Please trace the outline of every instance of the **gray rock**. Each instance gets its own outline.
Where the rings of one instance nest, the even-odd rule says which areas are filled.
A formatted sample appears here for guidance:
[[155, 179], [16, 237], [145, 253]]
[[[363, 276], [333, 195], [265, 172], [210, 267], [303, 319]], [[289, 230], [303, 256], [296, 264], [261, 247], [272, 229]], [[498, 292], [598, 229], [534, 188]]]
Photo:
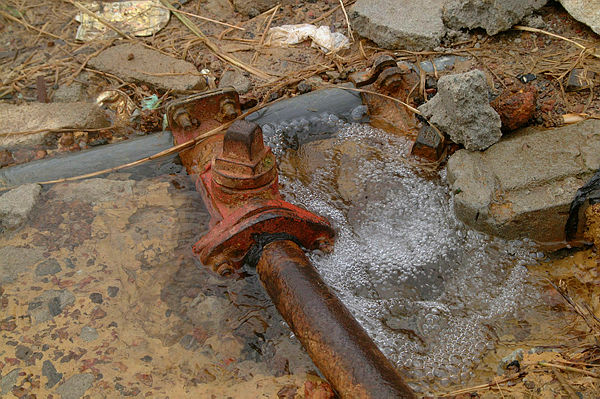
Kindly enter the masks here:
[[454, 142], [462, 144], [469, 150], [482, 150], [497, 142], [501, 136], [501, 118], [489, 104], [489, 93], [485, 74], [477, 69], [461, 74], [442, 76], [438, 82], [438, 93], [428, 102], [418, 108], [428, 120], [451, 138]]
[[140, 44], [122, 44], [107, 49], [89, 61], [89, 65], [96, 69], [113, 74], [126, 81], [141, 82], [159, 89], [181, 91], [196, 89], [201, 90], [206, 87], [206, 82], [203, 76], [200, 76], [195, 66], [188, 62], [168, 56], [156, 51], [147, 48]]
[[36, 266], [36, 275], [39, 277], [48, 275], [52, 275], [60, 272], [62, 269], [58, 262], [54, 259], [48, 259]]
[[75, 298], [73, 294], [66, 290], [49, 290], [32, 300], [29, 305], [29, 313], [36, 323], [44, 322], [50, 320], [55, 316], [61, 313], [65, 307], [71, 305], [75, 302]]
[[12, 388], [16, 383], [20, 369], [14, 369], [8, 373], [0, 379], [0, 394], [6, 394], [10, 392], [11, 392]]
[[58, 373], [53, 364], [48, 360], [44, 360], [42, 367], [42, 375], [48, 378], [48, 380], [46, 384], [46, 388], [51, 388], [62, 379], [63, 373]]
[[24, 360], [28, 359], [33, 353], [33, 351], [28, 347], [24, 345], [18, 345], [15, 350], [15, 356], [17, 359]]
[[94, 380], [94, 375], [89, 373], [84, 374], [78, 374], [74, 375], [67, 380], [56, 389], [56, 392], [61, 395], [62, 399], [80, 399], [91, 386]]
[[494, 35], [502, 31], [509, 29], [528, 15], [544, 6], [548, 0], [448, 0], [443, 8], [443, 20], [447, 27], [454, 29], [469, 28], [467, 29], [482, 28], [490, 35]]
[[81, 329], [80, 338], [86, 342], [90, 342], [96, 340], [99, 336], [99, 335], [96, 329], [92, 327], [86, 326], [85, 326]]
[[[0, 103], [0, 133], [18, 132], [47, 129], [78, 128], [85, 128], [90, 129], [101, 128], [110, 126], [110, 122], [105, 112], [95, 104], [74, 102], [76, 103], [32, 103], [20, 105]], [[6, 135], [0, 136], [0, 148], [10, 148], [20, 145], [35, 145], [42, 144], [48, 132], [25, 135]]]
[[544, 29], [546, 28], [546, 24], [544, 20], [541, 15], [536, 14], [532, 14], [523, 18], [520, 24], [530, 27], [540, 29]]
[[223, 72], [218, 87], [221, 88], [232, 86], [239, 94], [244, 94], [250, 91], [252, 87], [251, 81], [239, 71], [230, 71]]
[[233, 4], [236, 11], [245, 15], [252, 17], [256, 16], [261, 13], [268, 10], [281, 2], [282, 1], [276, 0], [256, 0], [252, 1], [240, 0], [232, 0]]
[[9, 191], [0, 196], [0, 232], [4, 229], [13, 230], [21, 226], [28, 218], [30, 213], [37, 203], [42, 189], [40, 185], [36, 184], [26, 184]]
[[15, 281], [19, 273], [29, 272], [35, 264], [44, 259], [43, 251], [41, 249], [33, 248], [23, 248], [11, 246], [8, 246], [0, 248], [0, 283], [10, 283]]
[[446, 30], [442, 21], [442, 7], [445, 0], [418, 1], [410, 0], [359, 0], [351, 7], [349, 15], [353, 29], [362, 36], [371, 39], [381, 47], [391, 49], [425, 50], [434, 48], [440, 45], [441, 39], [444, 35]]
[[118, 294], [119, 290], [119, 287], [113, 286], [109, 286], [107, 289], [107, 293], [109, 297], [113, 298], [114, 297]]
[[572, 17], [590, 27], [595, 33], [600, 34], [600, 0], [559, 0], [562, 5]]
[[478, 230], [508, 239], [527, 237], [540, 242], [550, 243], [563, 242], [564, 230], [570, 204], [578, 188], [585, 184], [600, 166], [600, 120], [589, 120], [575, 125], [570, 125], [551, 130], [528, 128], [514, 133], [483, 152], [472, 152], [461, 150], [452, 155], [447, 165], [448, 180], [454, 193], [454, 210], [458, 218], [468, 225]]

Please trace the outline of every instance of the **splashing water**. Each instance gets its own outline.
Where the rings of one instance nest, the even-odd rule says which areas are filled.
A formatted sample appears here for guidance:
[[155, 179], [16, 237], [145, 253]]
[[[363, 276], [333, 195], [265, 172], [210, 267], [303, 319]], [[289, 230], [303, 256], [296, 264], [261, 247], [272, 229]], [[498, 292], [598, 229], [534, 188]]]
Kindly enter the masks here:
[[[493, 325], [518, 316], [519, 310], [537, 301], [532, 290], [526, 290], [528, 276], [525, 265], [534, 263], [542, 254], [536, 252], [533, 243], [528, 241], [504, 241], [470, 230], [455, 218], [452, 209], [452, 197], [445, 182], [445, 174], [426, 176], [411, 164], [407, 156], [410, 144], [405, 138], [393, 136], [368, 126], [331, 121], [341, 127], [337, 138], [329, 140], [321, 154], [325, 166], [305, 172], [300, 168], [297, 175], [284, 171], [281, 177], [282, 191], [287, 199], [329, 219], [338, 233], [333, 254], [313, 253], [308, 255], [327, 283], [331, 286], [386, 355], [407, 374], [414, 389], [424, 391], [467, 382], [486, 351], [494, 348]], [[311, 145], [300, 148], [300, 164], [304, 155], [310, 155]], [[339, 150], [343, 146], [354, 148], [354, 155]], [[283, 154], [282, 147], [274, 149], [276, 153]]]

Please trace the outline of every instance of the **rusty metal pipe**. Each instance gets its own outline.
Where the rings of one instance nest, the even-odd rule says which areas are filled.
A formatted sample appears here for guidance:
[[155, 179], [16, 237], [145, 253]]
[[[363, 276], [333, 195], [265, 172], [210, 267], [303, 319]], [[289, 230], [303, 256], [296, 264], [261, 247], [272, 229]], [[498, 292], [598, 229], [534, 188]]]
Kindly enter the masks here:
[[313, 361], [340, 396], [341, 398], [368, 399], [416, 398], [414, 394], [406, 384], [397, 370], [381, 352], [345, 306], [328, 287], [298, 245], [292, 241], [282, 240], [265, 245], [257, 265], [257, 271], [261, 281], [279, 311], [305, 348]]

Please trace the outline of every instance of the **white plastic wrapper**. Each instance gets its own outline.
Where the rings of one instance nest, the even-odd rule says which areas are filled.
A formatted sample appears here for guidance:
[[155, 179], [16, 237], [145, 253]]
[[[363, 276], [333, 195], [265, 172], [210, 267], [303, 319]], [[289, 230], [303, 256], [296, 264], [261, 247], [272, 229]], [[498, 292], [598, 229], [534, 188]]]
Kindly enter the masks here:
[[269, 28], [269, 43], [272, 45], [278, 45], [282, 46], [296, 44], [308, 39], [312, 39], [313, 43], [313, 47], [318, 47], [325, 52], [335, 52], [349, 47], [349, 40], [344, 34], [337, 32], [331, 32], [327, 26], [323, 26], [317, 27], [311, 24], [300, 24], [296, 25], [284, 25], [277, 27]]

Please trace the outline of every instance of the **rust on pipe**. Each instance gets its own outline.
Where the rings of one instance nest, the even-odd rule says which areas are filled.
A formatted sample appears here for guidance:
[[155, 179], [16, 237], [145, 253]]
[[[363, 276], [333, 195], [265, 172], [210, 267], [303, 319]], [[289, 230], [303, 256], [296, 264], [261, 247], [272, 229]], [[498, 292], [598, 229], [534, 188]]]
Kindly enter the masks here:
[[329, 288], [309, 261], [300, 247], [292, 241], [283, 240], [269, 243], [263, 249], [257, 265], [257, 272], [267, 292], [279, 311], [307, 351], [315, 364], [342, 398], [366, 399], [417, 398], [406, 384], [397, 370], [381, 352], [345, 306]]

